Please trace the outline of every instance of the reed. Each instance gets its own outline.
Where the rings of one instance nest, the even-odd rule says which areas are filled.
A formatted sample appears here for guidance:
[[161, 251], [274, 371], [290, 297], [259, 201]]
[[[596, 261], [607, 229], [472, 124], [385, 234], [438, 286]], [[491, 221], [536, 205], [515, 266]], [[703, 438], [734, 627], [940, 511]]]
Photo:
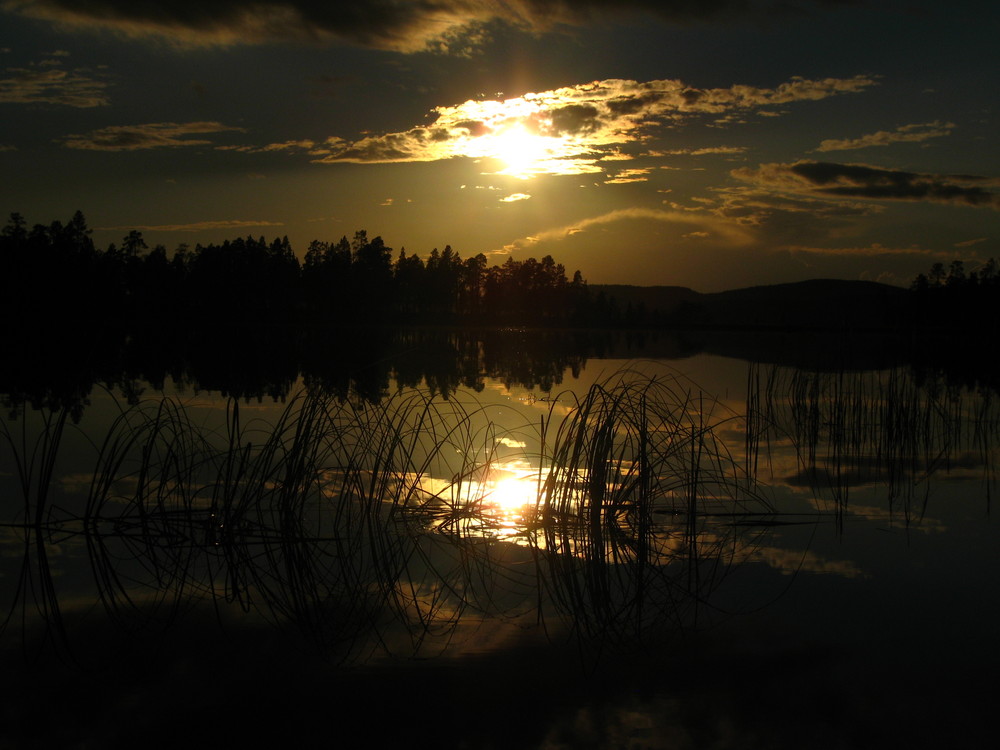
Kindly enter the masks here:
[[22, 407], [11, 412], [9, 421], [0, 421], [0, 433], [14, 467], [14, 475], [21, 494], [18, 513], [7, 526], [18, 531], [23, 542], [22, 562], [10, 608], [0, 625], [0, 635], [7, 631], [15, 619], [18, 603], [31, 604], [39, 616], [43, 632], [42, 643], [51, 643], [57, 652], [64, 655], [71, 654], [61, 611], [60, 600], [54, 583], [48, 551], [42, 530], [48, 526], [51, 489], [56, 472], [60, 448], [70, 414], [69, 409], [33, 413]]
[[974, 465], [982, 469], [982, 481], [988, 509], [994, 484], [995, 448], [1000, 430], [1000, 417], [994, 396], [988, 390], [971, 390], [935, 377], [917, 377], [906, 368], [861, 372], [847, 371], [824, 372], [771, 368], [753, 368], [752, 383], [755, 389], [750, 402], [771, 404], [769, 418], [762, 423], [765, 439], [789, 441], [794, 447], [800, 475], [811, 478], [817, 498], [830, 498], [839, 531], [844, 532], [844, 519], [852, 510], [852, 489], [876, 484], [885, 488], [890, 515], [906, 527], [920, 522], [928, 507], [931, 477]]
[[718, 583], [738, 547], [747, 550], [753, 545], [733, 543], [732, 516], [771, 514], [773, 509], [741, 463], [731, 454], [718, 433], [739, 420], [679, 378], [647, 379], [623, 372], [612, 381], [592, 386], [558, 428], [548, 449], [552, 466], [543, 496], [549, 587], [562, 611], [572, 612], [577, 628], [591, 640], [609, 643], [633, 642], [651, 633], [665, 635], [696, 619], [698, 606]]
[[[165, 627], [200, 602], [231, 606], [282, 625], [291, 624], [338, 659], [354, 658], [375, 648], [389, 648], [388, 632], [407, 632], [413, 652], [449, 640], [468, 617], [518, 618], [531, 611], [570, 620], [579, 637], [609, 643], [679, 628], [717, 586], [735, 557], [753, 545], [733, 538], [751, 532], [732, 523], [732, 518], [774, 511], [716, 432], [739, 420], [677, 378], [656, 380], [622, 372], [574, 400], [567, 393], [553, 400], [537, 424], [527, 420], [511, 428], [535, 447], [524, 455], [538, 469], [534, 502], [515, 541], [497, 535], [486, 478], [498, 457], [497, 446], [510, 428], [500, 428], [483, 405], [403, 390], [376, 404], [333, 399], [317, 391], [296, 395], [272, 420], [246, 419], [238, 400], [227, 402], [224, 428], [212, 430], [197, 422], [185, 402], [164, 397], [123, 406], [100, 440], [94, 442], [93, 474], [80, 512], [46, 516], [51, 509], [39, 482], [51, 483], [62, 420], [55, 419], [38, 445], [4, 427], [7, 442], [19, 456], [24, 506], [33, 510], [31, 534], [37, 544], [56, 533], [76, 535], [84, 543], [99, 598], [110, 619], [129, 631]], [[59, 601], [47, 570], [35, 574], [48, 582], [51, 613]]]

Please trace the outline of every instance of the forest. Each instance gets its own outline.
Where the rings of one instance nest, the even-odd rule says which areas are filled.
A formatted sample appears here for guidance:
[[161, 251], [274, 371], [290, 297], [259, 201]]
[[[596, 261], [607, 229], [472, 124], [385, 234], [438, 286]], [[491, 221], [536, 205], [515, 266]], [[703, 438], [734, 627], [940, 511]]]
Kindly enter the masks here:
[[464, 259], [449, 246], [433, 250], [425, 260], [402, 249], [397, 253], [378, 236], [370, 237], [364, 229], [333, 242], [313, 240], [300, 261], [287, 238], [244, 237], [209, 245], [180, 246], [171, 253], [161, 244], [150, 248], [140, 232], [132, 229], [120, 243], [97, 249], [81, 211], [68, 221], [28, 227], [22, 216], [14, 212], [0, 234], [0, 278], [5, 279], [4, 320], [63, 325], [67, 318], [58, 308], [69, 306], [76, 321], [132, 329], [212, 328], [225, 331], [267, 328], [432, 324], [601, 326], [620, 322], [622, 316], [600, 295], [591, 294], [579, 271], [568, 279], [564, 266], [548, 256], [490, 266], [484, 253]]
[[[47, 335], [63, 338], [85, 332], [90, 336], [199, 339], [242, 338], [251, 335], [307, 336], [334, 329], [413, 325], [563, 328], [744, 328], [752, 318], [741, 307], [719, 308], [717, 299], [735, 293], [708, 294], [670, 309], [625, 301], [589, 286], [578, 270], [569, 278], [564, 266], [549, 256], [506, 261], [492, 267], [483, 253], [464, 258], [449, 245], [424, 257], [388, 247], [380, 236], [370, 237], [364, 229], [334, 241], [312, 240], [300, 261], [287, 238], [244, 237], [213, 244], [181, 245], [171, 253], [162, 245], [150, 247], [137, 229], [101, 250], [94, 243], [82, 211], [68, 221], [30, 226], [15, 212], [0, 233], [0, 276], [6, 289], [0, 301], [0, 325], [7, 335], [33, 342]], [[914, 329], [993, 329], [999, 315], [1000, 273], [993, 259], [970, 272], [959, 259], [946, 268], [940, 261], [914, 279], [909, 292], [888, 286], [882, 310], [871, 316], [871, 326]], [[799, 326], [823, 327], [823, 318], [781, 295], [777, 286], [760, 288], [749, 304], [758, 311], [768, 304], [786, 308]], [[856, 291], [848, 288], [822, 304], [832, 311], [857, 307]]]
[[967, 271], [965, 262], [958, 259], [952, 261], [947, 268], [942, 262], [935, 262], [926, 274], [920, 273], [911, 284], [911, 308], [913, 312], [911, 323], [914, 327], [972, 330], [984, 334], [995, 334], [1000, 317], [1000, 270], [995, 259], [991, 258], [975, 270]]
[[[444, 395], [462, 386], [479, 390], [486, 377], [549, 389], [562, 372], [604, 352], [616, 330], [627, 336], [678, 335], [680, 355], [720, 347], [719, 336], [753, 343], [745, 307], [734, 307], [714, 321], [706, 294], [669, 312], [595, 291], [576, 272], [571, 279], [550, 256], [489, 266], [483, 253], [464, 259], [448, 246], [423, 259], [402, 249], [397, 253], [362, 230], [334, 242], [312, 241], [300, 262], [287, 239], [241, 238], [210, 245], [150, 248], [137, 230], [103, 250], [96, 247], [81, 211], [68, 222], [29, 227], [18, 213], [0, 231], [0, 327], [6, 355], [0, 373], [0, 407], [23, 402], [80, 410], [95, 383], [115, 384], [138, 398], [137, 382], [161, 387], [166, 378], [242, 397], [284, 397], [299, 375], [342, 397], [352, 392], [377, 401], [393, 378], [401, 384], [425, 381]], [[891, 288], [891, 327], [849, 331], [855, 356], [875, 334], [879, 349], [930, 373], [944, 369], [963, 382], [982, 383], [984, 346], [1000, 320], [1000, 275], [993, 260], [971, 272], [958, 260], [946, 268], [938, 262], [907, 289]], [[844, 340], [842, 329], [822, 330], [797, 304], [777, 295], [775, 286], [746, 303], [758, 311], [768, 299], [780, 308], [791, 307], [808, 333], [792, 349], [801, 354]], [[840, 306], [859, 307], [856, 298]]]

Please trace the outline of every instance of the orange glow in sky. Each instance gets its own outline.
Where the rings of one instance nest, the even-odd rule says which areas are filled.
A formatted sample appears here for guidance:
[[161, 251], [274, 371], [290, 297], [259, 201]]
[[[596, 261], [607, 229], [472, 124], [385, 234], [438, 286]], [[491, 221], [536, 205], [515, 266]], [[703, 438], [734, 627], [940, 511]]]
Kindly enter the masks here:
[[994, 55], [998, 4], [912, 3], [835, 3], [824, 0], [694, 3], [678, 0], [651, 3], [442, 0], [420, 3], [359, 0], [349, 8], [303, 0], [212, 3], [212, 13], [190, 13], [187, 2], [160, 2], [152, 15], [145, 3], [0, 0], [0, 171], [19, 178], [0, 182], [2, 209], [46, 225], [83, 211], [101, 249], [137, 229], [151, 248], [220, 243], [242, 235], [287, 236], [300, 261], [312, 240], [331, 241], [361, 229], [422, 258], [446, 244], [466, 258], [483, 253], [491, 264], [550, 255], [591, 284], [686, 286], [701, 293], [819, 278], [879, 281], [905, 287], [935, 262], [961, 258], [970, 272], [999, 254], [1000, 196], [994, 102], [1000, 67], [980, 64]]

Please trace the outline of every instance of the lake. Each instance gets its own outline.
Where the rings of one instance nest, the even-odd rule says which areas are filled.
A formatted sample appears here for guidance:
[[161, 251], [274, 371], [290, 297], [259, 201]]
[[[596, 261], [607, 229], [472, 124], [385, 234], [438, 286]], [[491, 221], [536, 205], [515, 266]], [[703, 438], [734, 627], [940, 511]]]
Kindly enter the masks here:
[[0, 440], [0, 646], [5, 672], [0, 735], [2, 747], [75, 747], [319, 741], [377, 746], [573, 748], [827, 748], [984, 746], [993, 733], [991, 684], [1000, 660], [994, 632], [999, 612], [1000, 535], [992, 518], [1000, 412], [993, 387], [907, 362], [866, 344], [855, 359], [727, 356], [665, 336], [573, 346], [566, 334], [533, 339], [517, 331], [485, 338], [419, 337], [349, 360], [349, 367], [271, 367], [266, 378], [226, 380], [218, 366], [159, 372], [133, 368], [105, 383], [8, 394]]

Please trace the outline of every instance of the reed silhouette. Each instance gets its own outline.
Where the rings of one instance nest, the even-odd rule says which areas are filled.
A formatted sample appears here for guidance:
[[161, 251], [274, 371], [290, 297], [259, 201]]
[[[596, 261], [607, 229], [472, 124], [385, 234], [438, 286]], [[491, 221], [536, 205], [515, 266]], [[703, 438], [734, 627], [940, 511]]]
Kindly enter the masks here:
[[695, 623], [694, 611], [734, 561], [734, 534], [741, 537], [740, 554], [751, 554], [753, 525], [733, 526], [732, 518], [774, 514], [753, 480], [713, 434], [719, 423], [708, 413], [709, 400], [682, 391], [680, 381], [621, 379], [594, 387], [570, 408], [568, 416], [552, 407], [538, 424], [521, 424], [515, 432], [539, 447], [525, 457], [536, 469], [516, 539], [498, 535], [488, 479], [503, 431], [480, 406], [407, 390], [373, 405], [308, 391], [292, 398], [275, 421], [245, 420], [238, 400], [229, 399], [224, 429], [199, 426], [181, 400], [166, 398], [121, 405], [119, 415], [94, 442], [92, 468], [83, 500], [53, 502], [49, 495], [69, 414], [22, 411], [1, 433], [18, 469], [22, 508], [8, 528], [18, 530], [24, 547], [23, 586], [7, 617], [7, 626], [32, 619], [15, 613], [32, 608], [60, 649], [71, 652], [47, 549], [57, 543], [85, 548], [98, 599], [111, 623], [127, 632], [166, 628], [194, 603], [207, 601], [294, 626], [335, 660], [351, 660], [388, 641], [387, 630], [408, 632], [415, 651], [457, 629], [466, 616], [507, 618], [526, 614], [569, 619], [581, 640], [607, 648], [641, 641], [646, 632], [662, 635]]
[[[979, 475], [988, 511], [995, 482], [995, 453], [1000, 437], [1000, 411], [994, 390], [984, 387], [972, 388], [945, 376], [900, 367], [873, 371], [814, 371], [754, 365], [748, 369], [748, 450], [758, 462], [769, 457], [771, 444], [790, 443], [795, 449], [794, 473], [777, 478], [792, 484], [816, 488], [818, 497], [830, 495], [839, 529], [843, 530], [844, 518], [852, 512], [851, 488], [877, 485], [883, 487], [889, 518], [906, 528], [918, 525], [928, 509], [931, 478], [952, 473]], [[764, 474], [764, 466], [757, 465], [755, 475]]]

